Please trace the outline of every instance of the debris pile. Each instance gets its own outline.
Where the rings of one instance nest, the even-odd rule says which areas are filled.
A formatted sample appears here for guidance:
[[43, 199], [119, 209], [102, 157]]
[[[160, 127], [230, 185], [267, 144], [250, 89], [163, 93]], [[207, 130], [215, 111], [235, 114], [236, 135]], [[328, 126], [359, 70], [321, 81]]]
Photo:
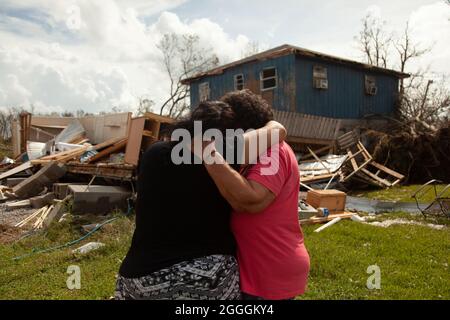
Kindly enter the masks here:
[[410, 184], [417, 183], [421, 184], [433, 179], [437, 179], [446, 182], [450, 182], [450, 127], [445, 127], [438, 130], [434, 133], [422, 133], [416, 136], [412, 136], [406, 132], [399, 133], [392, 135], [376, 131], [369, 131], [365, 134], [365, 138], [369, 141], [368, 145], [373, 154], [373, 158], [377, 161], [383, 161], [387, 165], [393, 169], [404, 173], [406, 182]]
[[132, 118], [130, 113], [109, 114], [101, 116], [91, 116], [79, 118], [61, 117], [46, 117], [34, 116], [28, 113], [22, 113], [12, 124], [12, 139], [13, 157], [4, 159], [0, 164], [0, 202], [3, 203], [2, 216], [13, 215], [18, 209], [32, 211], [24, 216], [20, 215], [19, 219], [2, 219], [0, 223], [6, 222], [12, 227], [36, 230], [48, 227], [51, 222], [60, 219], [67, 211], [78, 214], [106, 214], [115, 209], [126, 210], [130, 208], [130, 200], [134, 195], [134, 184], [136, 177], [136, 169], [142, 152], [153, 143], [161, 139], [161, 133], [164, 127], [172, 123], [172, 119], [147, 112], [143, 117]]
[[[348, 183], [351, 180], [378, 187], [387, 188], [397, 185], [405, 176], [375, 161], [373, 157], [364, 146], [353, 131], [351, 131], [337, 138], [336, 144], [323, 147], [315, 151], [308, 147], [309, 154], [300, 158], [299, 166], [302, 186], [311, 190], [310, 184], [327, 183], [323, 189], [328, 189], [332, 182]], [[339, 155], [329, 154], [319, 157], [322, 153], [330, 152], [334, 149], [338, 149]], [[307, 159], [313, 157], [312, 161]]]

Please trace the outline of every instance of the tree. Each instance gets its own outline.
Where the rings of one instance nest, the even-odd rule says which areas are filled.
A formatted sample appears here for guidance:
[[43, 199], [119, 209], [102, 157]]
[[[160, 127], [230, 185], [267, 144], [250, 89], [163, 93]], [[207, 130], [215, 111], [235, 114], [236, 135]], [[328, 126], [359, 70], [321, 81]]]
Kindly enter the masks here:
[[188, 100], [190, 94], [188, 86], [183, 84], [181, 80], [215, 67], [219, 64], [219, 59], [212, 51], [212, 49], [202, 47], [198, 36], [189, 34], [180, 35], [173, 33], [164, 35], [158, 46], [163, 55], [163, 60], [164, 66], [170, 80], [169, 97], [162, 103], [160, 114], [176, 118], [180, 117], [189, 107]]
[[367, 63], [373, 65], [380, 67], [387, 68], [389, 55], [392, 42], [392, 35], [385, 30], [386, 22], [375, 17], [369, 13], [362, 20], [363, 27], [358, 36], [357, 41]]
[[261, 51], [260, 47], [259, 42], [255, 41], [250, 41], [242, 51], [241, 54], [241, 58], [243, 59], [259, 53]]
[[148, 112], [153, 112], [154, 101], [148, 98], [144, 97], [139, 97], [138, 100], [139, 100], [137, 109], [136, 114], [137, 116], [141, 116]]
[[386, 23], [368, 14], [362, 20], [362, 29], [356, 39], [367, 63], [380, 67], [386, 68], [397, 69], [401, 72], [410, 74], [409, 78], [400, 80], [398, 103], [399, 119], [403, 129], [407, 127], [412, 136], [416, 136], [420, 132], [428, 131], [435, 132], [440, 125], [449, 125], [445, 118], [449, 111], [450, 105], [450, 94], [445, 84], [449, 75], [444, 75], [439, 81], [435, 81], [434, 77], [425, 69], [410, 70], [411, 62], [420, 58], [431, 51], [431, 47], [423, 47], [412, 39], [410, 26], [408, 21], [399, 37], [386, 30]]

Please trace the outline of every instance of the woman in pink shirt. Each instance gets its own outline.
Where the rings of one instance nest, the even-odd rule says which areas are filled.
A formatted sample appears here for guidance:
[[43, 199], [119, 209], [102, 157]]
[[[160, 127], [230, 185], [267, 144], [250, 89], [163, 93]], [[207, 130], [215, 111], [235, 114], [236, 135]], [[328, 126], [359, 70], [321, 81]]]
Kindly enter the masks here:
[[[237, 255], [240, 272], [241, 290], [246, 298], [263, 299], [291, 299], [305, 292], [310, 265], [309, 256], [304, 244], [303, 234], [298, 219], [299, 170], [294, 151], [284, 142], [275, 145], [264, 154], [259, 157], [255, 165], [244, 167], [241, 174], [232, 169], [225, 161], [220, 160], [221, 156], [214, 148], [210, 148], [215, 163], [209, 164], [205, 163], [206, 169], [214, 181], [223, 197], [230, 203], [234, 210], [231, 223], [232, 230], [237, 241], [238, 251]], [[257, 112], [264, 108], [270, 108], [262, 98], [246, 91], [228, 94], [222, 100], [230, 105], [238, 113], [244, 114], [248, 117], [258, 117]]]

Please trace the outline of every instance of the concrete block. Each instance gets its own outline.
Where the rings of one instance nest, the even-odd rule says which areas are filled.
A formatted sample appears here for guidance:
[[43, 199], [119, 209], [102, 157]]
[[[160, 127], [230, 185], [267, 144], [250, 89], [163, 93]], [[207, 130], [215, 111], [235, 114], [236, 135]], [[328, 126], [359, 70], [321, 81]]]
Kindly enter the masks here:
[[73, 205], [72, 209], [74, 214], [86, 214], [90, 213], [95, 214], [103, 214], [108, 213], [115, 209], [127, 210], [127, 199], [131, 196], [131, 192], [123, 187], [113, 186], [108, 186], [92, 185], [88, 187], [88, 185], [69, 185], [69, 194], [73, 194]]
[[30, 198], [30, 203], [33, 208], [37, 208], [38, 209], [43, 207], [47, 205], [52, 203], [55, 198], [55, 197], [54, 193], [48, 193], [41, 196], [38, 196]]
[[69, 193], [69, 188], [68, 190], [69, 185], [86, 185], [83, 183], [54, 183], [53, 186], [53, 192], [55, 195], [56, 199], [62, 200], [66, 198], [66, 197]]
[[60, 178], [65, 174], [66, 170], [64, 165], [56, 162], [49, 163], [32, 176], [23, 181], [17, 185], [13, 189], [13, 193], [17, 195], [20, 198], [28, 198], [37, 195], [45, 189], [45, 187], [49, 187]]

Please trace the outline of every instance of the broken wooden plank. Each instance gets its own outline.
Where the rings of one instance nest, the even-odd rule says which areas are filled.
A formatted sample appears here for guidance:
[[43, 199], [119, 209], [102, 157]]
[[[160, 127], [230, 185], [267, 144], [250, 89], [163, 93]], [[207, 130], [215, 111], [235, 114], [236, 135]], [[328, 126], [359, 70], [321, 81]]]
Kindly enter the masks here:
[[145, 125], [146, 118], [142, 117], [138, 118], [132, 119], [130, 127], [130, 131], [126, 148], [125, 155], [124, 159], [126, 163], [134, 165], [138, 164], [141, 148], [143, 132]]
[[39, 159], [40, 160], [55, 160], [60, 159], [68, 155], [75, 153], [76, 151], [85, 150], [86, 146], [81, 146], [74, 149], [68, 150], [53, 154], [54, 155], [45, 156]]
[[43, 220], [42, 225], [45, 227], [49, 227], [52, 222], [52, 221], [60, 219], [64, 213], [66, 204], [72, 197], [72, 195], [68, 195], [62, 201], [58, 201], [49, 212]]
[[[330, 151], [333, 147], [333, 145], [329, 145], [325, 146], [313, 151], [315, 153], [313, 154], [319, 155], [323, 152], [327, 151], [330, 152]], [[302, 156], [301, 160], [303, 163], [303, 161], [308, 159], [312, 157], [313, 157], [311, 153], [310, 154], [303, 156]]]
[[307, 219], [299, 220], [300, 224], [305, 225], [313, 224], [324, 223], [332, 220], [336, 218], [347, 219], [347, 218], [351, 218], [355, 213], [345, 212], [344, 213], [338, 214], [330, 214], [329, 216], [325, 217], [314, 217]]
[[46, 210], [46, 207], [42, 207], [44, 208], [39, 209], [30, 215], [26, 218], [16, 224], [15, 223], [15, 227], [21, 227], [25, 225], [30, 221], [36, 217], [40, 214], [45, 210]]
[[35, 174], [17, 185], [13, 189], [13, 193], [17, 195], [20, 198], [28, 198], [36, 195], [40, 193], [46, 187], [50, 187], [52, 183], [57, 181], [61, 177], [65, 174], [66, 171], [63, 165], [55, 162], [51, 162], [42, 168]]
[[113, 138], [103, 142], [95, 145], [94, 147], [93, 145], [93, 149], [97, 151], [104, 148], [108, 147], [117, 143], [127, 138], [127, 137], [124, 136], [124, 137]]
[[380, 164], [374, 161], [373, 161], [369, 164], [371, 165], [398, 179], [402, 180], [404, 177], [405, 176], [401, 174]]
[[345, 181], [346, 181], [356, 174], [360, 171], [364, 169], [372, 160], [369, 159], [360, 166], [355, 169], [357, 170], [355, 170], [348, 175], [342, 180]]
[[108, 156], [113, 153], [119, 152], [127, 146], [127, 143], [128, 139], [125, 139], [101, 151], [93, 156], [87, 160], [87, 163], [93, 163], [102, 159]]
[[28, 161], [8, 171], [1, 174], [0, 175], [0, 180], [2, 180], [9, 177], [21, 172], [22, 172], [33, 167], [33, 164], [29, 161]]
[[393, 185], [390, 182], [374, 174], [368, 170], [364, 168], [360, 170], [371, 178], [381, 183], [387, 187], [391, 187]]
[[331, 174], [331, 171], [329, 169], [317, 155], [308, 147], [309, 148], [307, 148], [310, 153], [316, 160], [317, 161], [322, 165], [329, 174]]

